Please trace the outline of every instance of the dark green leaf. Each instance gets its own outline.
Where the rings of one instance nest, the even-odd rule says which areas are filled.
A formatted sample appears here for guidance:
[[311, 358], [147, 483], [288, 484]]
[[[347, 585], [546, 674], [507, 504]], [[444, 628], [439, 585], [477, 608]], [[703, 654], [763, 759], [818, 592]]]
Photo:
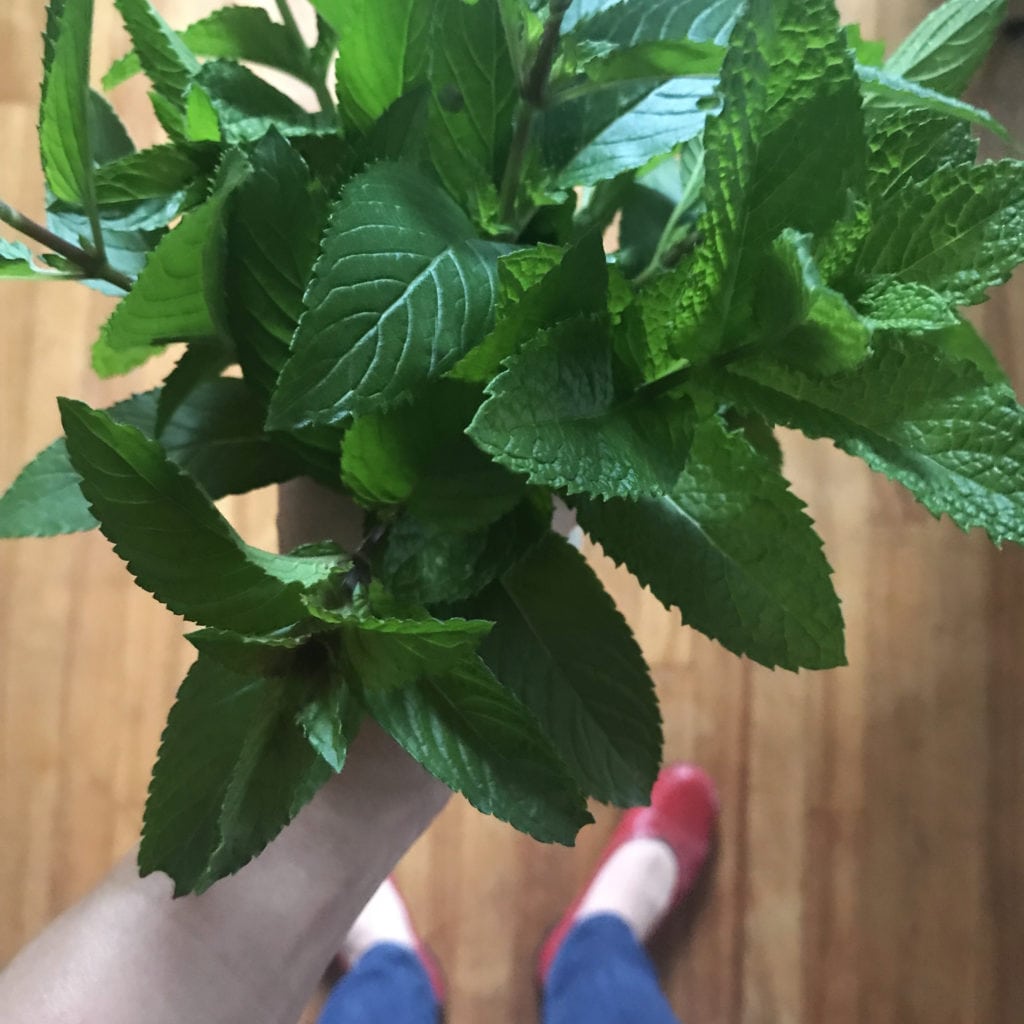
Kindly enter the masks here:
[[470, 605], [474, 613], [497, 622], [481, 647], [480, 654], [502, 684], [511, 690], [536, 716], [546, 736], [561, 753], [584, 792], [602, 801], [626, 806], [646, 803], [661, 762], [662, 737], [656, 696], [641, 653], [625, 621], [582, 556], [561, 538], [551, 534]]
[[206, 339], [189, 345], [165, 380], [159, 395], [155, 428], [155, 436], [159, 437], [180, 406], [187, 401], [196, 388], [207, 381], [214, 380], [234, 361], [226, 346], [218, 339]]
[[127, 156], [135, 151], [135, 147], [124, 125], [107, 100], [94, 90], [89, 90], [88, 119], [89, 133], [93, 160], [98, 167]]
[[175, 896], [204, 891], [217, 880], [238, 870], [266, 846], [332, 775], [332, 767], [313, 749], [298, 721], [308, 706], [308, 678], [268, 677], [258, 673], [234, 671], [219, 660], [200, 655], [183, 683], [165, 729], [146, 807], [139, 865], [141, 875], [163, 870], [175, 881]]
[[411, 168], [381, 163], [350, 181], [334, 210], [306, 299], [307, 310], [296, 334], [292, 355], [284, 369], [271, 405], [269, 424], [276, 429], [333, 423], [395, 404], [416, 386], [442, 374], [491, 329], [497, 284], [496, 260], [508, 247], [479, 240], [469, 219], [440, 188]]
[[1024, 413], [1008, 386], [990, 383], [976, 366], [923, 340], [898, 344], [892, 340], [856, 370], [821, 381], [759, 361], [737, 363], [722, 385], [738, 401], [774, 422], [801, 430], [810, 437], [832, 436], [837, 446], [907, 487], [937, 517], [945, 513], [965, 530], [981, 525], [997, 543], [1007, 539], [1024, 543]]
[[867, 324], [874, 330], [907, 331], [931, 331], [944, 327], [956, 325], [959, 321], [952, 309], [949, 299], [934, 291], [926, 285], [912, 282], [908, 283], [883, 279], [858, 298], [857, 304]]
[[690, 439], [689, 416], [685, 406], [618, 392], [609, 326], [599, 318], [577, 317], [542, 333], [507, 364], [508, 368], [487, 387], [488, 397], [467, 432], [479, 446], [501, 464], [528, 477], [529, 482], [575, 494], [634, 497], [664, 493], [672, 488], [685, 461]]
[[272, 130], [251, 152], [253, 171], [232, 196], [228, 221], [228, 257], [226, 267], [227, 307], [230, 328], [245, 378], [261, 396], [268, 400], [289, 353], [291, 340], [303, 310], [303, 294], [319, 251], [320, 238], [327, 218], [327, 197], [314, 186], [305, 162], [278, 132]]
[[[194, 55], [177, 33], [172, 30], [149, 0], [114, 0], [121, 14], [142, 67], [159, 95], [180, 111], [184, 111], [184, 97], [200, 66]], [[104, 86], [110, 89], [115, 82], [104, 79]]]
[[767, 666], [825, 668], [844, 663], [842, 618], [820, 541], [802, 507], [769, 459], [757, 453], [740, 433], [728, 432], [716, 418], [699, 424], [690, 461], [671, 496], [637, 502], [577, 503], [581, 525], [614, 559], [624, 564], [667, 606], [678, 606], [684, 622], [712, 637], [737, 654], [745, 654]]
[[196, 179], [212, 171], [217, 157], [216, 147], [198, 146], [186, 148], [169, 144], [164, 144], [119, 158], [104, 165], [96, 172], [96, 189], [99, 202], [105, 204], [128, 202], [170, 196], [189, 188]]
[[71, 462], [82, 479], [81, 488], [104, 532], [139, 583], [173, 611], [198, 623], [245, 633], [265, 633], [297, 622], [306, 617], [303, 592], [327, 579], [338, 566], [333, 560], [314, 560], [267, 554], [245, 545], [194, 480], [168, 459], [160, 445], [132, 427], [120, 424], [81, 403], [61, 399], [61, 408]]
[[960, 96], [987, 53], [1007, 12], [1007, 0], [948, 0], [942, 6], [930, 12], [896, 50], [885, 64], [885, 72], [948, 95]]
[[49, 19], [49, 28], [54, 34], [47, 44], [48, 52], [39, 121], [40, 152], [47, 185], [59, 199], [79, 205], [88, 211], [95, 210], [96, 199], [93, 175], [93, 157], [90, 136], [90, 101], [89, 78], [93, 0], [62, 0], [61, 11]]

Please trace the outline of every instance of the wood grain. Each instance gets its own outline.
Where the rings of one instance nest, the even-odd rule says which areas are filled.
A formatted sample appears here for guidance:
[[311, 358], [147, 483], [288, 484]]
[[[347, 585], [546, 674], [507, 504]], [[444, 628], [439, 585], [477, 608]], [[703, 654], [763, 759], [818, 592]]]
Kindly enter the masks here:
[[[1024, 1019], [1024, 701], [1019, 668], [1024, 652], [1024, 551], [1000, 550], [931, 518], [903, 493], [828, 446], [786, 436], [787, 469], [825, 538], [847, 620], [850, 667], [827, 673], [774, 674], [733, 657], [683, 627], [625, 574], [591, 551], [595, 564], [639, 636], [663, 695], [668, 757], [697, 760], [713, 772], [722, 790], [722, 828], [714, 872], [694, 906], [667, 930], [656, 950], [672, 1002], [688, 1024], [1015, 1024]], [[0, 964], [97, 880], [136, 838], [147, 779], [166, 712], [188, 658], [178, 621], [136, 589], [101, 537], [94, 535], [0, 545]], [[398, 872], [416, 917], [448, 973], [453, 1024], [511, 1024], [536, 1019], [531, 959], [544, 934], [585, 876], [615, 819], [604, 810], [573, 851], [541, 847], [455, 802], [406, 858]], [[55, 393], [105, 403], [148, 385], [159, 370], [104, 385], [91, 378], [86, 347], [111, 306], [109, 300], [75, 287], [4, 283], [0, 332], [0, 484], [58, 433]], [[36, 0], [7, 0], [0, 10], [0, 123], [5, 128], [0, 197], [39, 213], [39, 170], [33, 142], [42, 5]], [[1019, 385], [1024, 385], [1024, 294], [1019, 279], [976, 313]], [[1019, 91], [1024, 75], [1024, 42], [1002, 41], [975, 91], [1024, 137]], [[898, 39], [929, 4], [847, 0], [843, 15], [862, 22], [866, 34]], [[257, 544], [272, 544], [272, 494], [224, 503], [243, 535]], [[155, 138], [141, 81], [122, 86], [114, 98], [141, 143]], [[110, 2], [98, 6], [96, 66], [100, 70], [126, 47]], [[214, 6], [204, 0], [161, 0], [170, 22], [183, 25]]]

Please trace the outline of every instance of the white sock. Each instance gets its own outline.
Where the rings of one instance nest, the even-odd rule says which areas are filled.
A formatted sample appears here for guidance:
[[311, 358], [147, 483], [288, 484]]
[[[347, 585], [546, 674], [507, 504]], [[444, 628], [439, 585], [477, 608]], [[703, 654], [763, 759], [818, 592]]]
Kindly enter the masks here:
[[368, 949], [377, 944], [385, 942], [414, 947], [416, 942], [415, 933], [404, 902], [397, 889], [390, 879], [385, 879], [351, 927], [342, 946], [342, 954], [349, 966], [353, 966]]
[[644, 943], [660, 923], [669, 908], [679, 871], [675, 855], [665, 842], [651, 838], [638, 838], [629, 841], [615, 851], [599, 871], [583, 897], [576, 915], [577, 920], [597, 914], [611, 913], [625, 920], [639, 941]]

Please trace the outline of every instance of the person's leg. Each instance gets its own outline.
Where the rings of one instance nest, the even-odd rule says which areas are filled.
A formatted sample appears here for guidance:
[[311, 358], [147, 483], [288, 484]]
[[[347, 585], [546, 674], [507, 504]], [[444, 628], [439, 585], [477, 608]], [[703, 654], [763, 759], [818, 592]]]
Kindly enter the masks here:
[[544, 995], [543, 1024], [634, 1024], [678, 1024], [643, 946], [671, 911], [680, 904], [693, 887], [708, 856], [718, 805], [710, 779], [699, 770], [677, 764], [663, 771], [653, 789], [651, 806], [626, 812], [589, 883], [567, 911], [541, 951], [538, 968]]
[[349, 969], [332, 990], [319, 1019], [319, 1024], [438, 1024], [443, 990], [436, 968], [426, 960], [426, 954], [411, 923], [403, 899], [389, 879], [378, 890], [352, 927], [340, 952]]

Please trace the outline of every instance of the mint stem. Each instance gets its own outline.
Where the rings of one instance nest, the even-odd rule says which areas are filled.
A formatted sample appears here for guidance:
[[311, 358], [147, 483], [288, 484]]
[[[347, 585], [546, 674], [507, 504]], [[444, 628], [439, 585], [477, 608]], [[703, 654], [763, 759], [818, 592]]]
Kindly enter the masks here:
[[553, 67], [561, 32], [562, 22], [571, 0], [552, 0], [549, 15], [533, 62], [522, 81], [520, 98], [515, 118], [515, 128], [499, 194], [499, 222], [511, 225], [515, 215], [519, 188], [535, 115], [545, 105], [547, 84]]
[[86, 278], [104, 280], [127, 292], [131, 290], [133, 283], [131, 278], [111, 267], [105, 258], [90, 252], [65, 240], [38, 223], [17, 211], [4, 202], [0, 200], [0, 221], [6, 223], [18, 231], [73, 263], [83, 271]]
[[303, 59], [309, 72], [308, 82], [313, 89], [321, 106], [321, 111], [325, 113], [336, 114], [336, 108], [325, 81], [318, 78], [314, 78], [309, 49], [299, 29], [293, 13], [287, 0], [276, 0], [276, 7], [289, 34], [296, 51]]

